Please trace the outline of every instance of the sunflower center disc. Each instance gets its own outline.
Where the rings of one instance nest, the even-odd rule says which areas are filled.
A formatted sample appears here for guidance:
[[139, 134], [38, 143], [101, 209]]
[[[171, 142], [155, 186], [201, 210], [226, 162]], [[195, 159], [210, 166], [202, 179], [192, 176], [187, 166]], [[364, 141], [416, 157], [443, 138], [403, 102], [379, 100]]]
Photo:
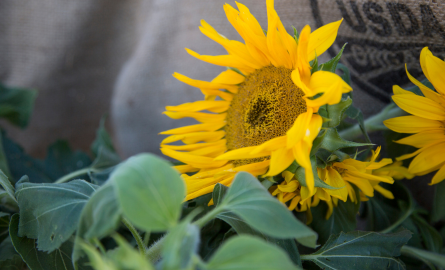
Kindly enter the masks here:
[[[281, 67], [268, 66], [257, 70], [247, 76], [244, 82], [240, 84], [237, 95], [235, 95], [227, 112], [227, 124], [225, 128], [228, 150], [232, 150], [250, 146], [256, 146], [276, 137], [283, 136], [291, 128], [299, 114], [307, 111], [306, 104], [303, 98], [304, 94], [293, 82], [291, 78], [292, 69]], [[259, 158], [233, 161], [235, 166], [239, 166], [261, 161], [269, 157]]]

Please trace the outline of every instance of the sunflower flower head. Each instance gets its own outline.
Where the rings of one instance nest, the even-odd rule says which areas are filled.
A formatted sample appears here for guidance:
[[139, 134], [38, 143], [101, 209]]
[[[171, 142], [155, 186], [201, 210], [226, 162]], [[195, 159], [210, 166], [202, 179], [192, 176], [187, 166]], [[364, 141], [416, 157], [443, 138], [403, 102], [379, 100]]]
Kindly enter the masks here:
[[408, 173], [412, 175], [424, 175], [434, 171], [437, 171], [429, 185], [437, 184], [445, 179], [445, 144], [445, 77], [444, 73], [445, 69], [445, 62], [432, 54], [429, 49], [426, 47], [422, 49], [420, 56], [420, 62], [423, 73], [436, 90], [431, 89], [416, 79], [406, 70], [408, 77], [421, 91], [423, 96], [418, 95], [394, 85], [393, 90], [394, 94], [392, 98], [399, 107], [411, 115], [398, 117], [383, 121], [387, 127], [395, 132], [413, 134], [395, 142], [412, 146], [419, 149], [414, 152], [397, 158], [397, 160], [404, 160], [414, 157], [408, 168]]
[[[236, 2], [238, 10], [227, 4], [223, 6], [227, 18], [243, 39], [245, 43], [227, 39], [206, 22], [202, 20], [200, 29], [202, 33], [225, 48], [228, 54], [215, 56], [201, 55], [191, 50], [186, 49], [189, 54], [201, 60], [212, 64], [229, 67], [210, 82], [195, 80], [177, 73], [172, 74], [175, 78], [187, 84], [199, 88], [204, 95], [204, 100], [173, 106], [167, 106], [165, 114], [174, 119], [189, 117], [194, 118], [199, 124], [173, 129], [160, 133], [170, 135], [161, 142], [161, 150], [165, 155], [180, 161], [186, 165], [175, 166], [182, 173], [187, 185], [187, 200], [212, 192], [216, 183], [229, 185], [238, 171], [247, 171], [255, 176], [270, 177], [279, 175], [295, 161], [305, 170], [305, 182], [310, 193], [315, 191], [314, 176], [310, 159], [310, 155], [314, 140], [322, 129], [323, 119], [318, 113], [321, 106], [339, 104], [343, 94], [353, 90], [338, 75], [330, 71], [312, 69], [310, 62], [323, 53], [334, 43], [341, 20], [331, 23], [312, 32], [310, 26], [305, 26], [300, 33], [298, 38], [287, 33], [276, 12], [272, 0], [267, 0], [268, 31], [263, 30], [258, 22], [246, 6]], [[171, 145], [178, 141], [182, 141], [185, 145]], [[197, 172], [190, 176], [189, 172]]]
[[[288, 171], [283, 172], [284, 181], [280, 184], [270, 188], [271, 195], [277, 196], [278, 200], [288, 205], [289, 210], [294, 210], [300, 212], [306, 212], [309, 224], [312, 220], [312, 216], [309, 209], [318, 205], [321, 200], [328, 204], [328, 211], [325, 216], [327, 220], [333, 214], [333, 208], [338, 205], [338, 200], [345, 202], [349, 200], [355, 203], [358, 203], [357, 195], [360, 195], [360, 201], [366, 201], [368, 197], [373, 197], [375, 190], [390, 199], [394, 198], [393, 194], [379, 185], [381, 182], [392, 184], [394, 181], [392, 177], [393, 171], [400, 170], [400, 165], [391, 167], [391, 169], [385, 168], [392, 165], [392, 160], [386, 158], [376, 162], [381, 148], [379, 146], [376, 151], [372, 151], [372, 155], [369, 161], [360, 161], [353, 158], [347, 158], [340, 162], [334, 162], [328, 165], [324, 168], [317, 168], [317, 174], [320, 180], [327, 184], [330, 187], [316, 187], [312, 192], [306, 187], [301, 185], [296, 175]], [[356, 195], [355, 185], [360, 193]]]

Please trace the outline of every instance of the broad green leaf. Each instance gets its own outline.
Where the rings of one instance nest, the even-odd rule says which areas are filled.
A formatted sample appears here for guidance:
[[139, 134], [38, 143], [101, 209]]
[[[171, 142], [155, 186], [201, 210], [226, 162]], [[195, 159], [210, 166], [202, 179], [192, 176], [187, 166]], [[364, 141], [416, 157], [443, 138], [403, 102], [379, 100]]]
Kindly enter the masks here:
[[374, 144], [366, 143], [359, 143], [348, 141], [345, 140], [341, 138], [336, 129], [332, 128], [328, 129], [322, 143], [320, 147], [329, 151], [333, 152], [340, 149], [350, 147], [354, 147], [369, 146]]
[[321, 244], [325, 243], [332, 234], [337, 234], [341, 232], [349, 232], [355, 230], [357, 226], [357, 222], [356, 218], [360, 207], [360, 198], [359, 194], [358, 189], [355, 189], [357, 196], [356, 200], [358, 200], [358, 203], [351, 202], [350, 198], [345, 202], [338, 200], [338, 206], [333, 208], [333, 213], [327, 221], [326, 218], [326, 214], [328, 210], [328, 205], [324, 202], [320, 202], [318, 206], [311, 208], [311, 210], [313, 217], [313, 221], [310, 225], [311, 228], [318, 233], [319, 239], [319, 243]]
[[228, 211], [232, 212], [243, 219], [246, 223], [254, 229], [260, 232], [279, 239], [294, 238], [299, 242], [304, 245], [312, 247], [316, 245], [317, 234], [293, 216], [289, 210], [284, 205], [274, 198], [268, 192], [255, 177], [245, 172], [239, 172], [236, 176], [231, 186], [218, 206], [222, 212]]
[[92, 166], [90, 167], [96, 171], [102, 169], [106, 169], [115, 166], [121, 162], [121, 160], [117, 154], [106, 148], [101, 146], [98, 151], [98, 154], [96, 158], [91, 165]]
[[0, 170], [4, 172], [4, 173], [8, 178], [12, 178], [12, 175], [9, 169], [8, 159], [7, 158], [3, 145], [3, 135], [1, 131], [0, 132]]
[[340, 124], [343, 119], [344, 112], [345, 112], [348, 107], [352, 104], [352, 99], [349, 98], [349, 97], [345, 100], [343, 100], [338, 103], [334, 105], [328, 105], [326, 106], [327, 112], [327, 118], [331, 119], [330, 120], [329, 122], [326, 122], [326, 126], [332, 128], [336, 127]]
[[63, 176], [74, 171], [82, 169], [87, 167], [91, 164], [91, 160], [87, 154], [81, 151], [73, 151], [69, 145], [70, 144], [66, 141], [59, 140], [54, 143], [50, 145], [47, 151], [47, 155], [43, 163], [44, 168], [47, 175], [54, 181]]
[[3, 145], [5, 153], [7, 157], [9, 166], [13, 179], [10, 180], [14, 183], [24, 175], [27, 175], [32, 183], [51, 183], [55, 181], [59, 178], [67, 174], [89, 166], [91, 161], [87, 154], [80, 151], [72, 151], [67, 142], [62, 141], [58, 141], [50, 146], [47, 151], [47, 157], [43, 160], [35, 159], [26, 154], [20, 146], [7, 137], [3, 135]]
[[7, 87], [0, 83], [0, 116], [6, 119], [13, 124], [22, 128], [25, 128], [27, 125], [31, 116], [34, 105], [34, 102], [37, 95], [37, 91], [32, 89], [26, 89]]
[[8, 213], [6, 213], [0, 212], [0, 243], [5, 239], [8, 237], [9, 223], [10, 217]]
[[83, 208], [79, 219], [73, 253], [73, 261], [77, 261], [82, 255], [82, 250], [80, 243], [84, 241], [89, 242], [94, 238], [100, 239], [112, 233], [119, 225], [122, 213], [113, 186], [110, 184], [106, 184], [93, 193], [91, 197]]
[[[18, 236], [19, 214], [14, 214], [11, 219], [9, 230], [12, 242], [15, 248], [29, 268], [31, 270], [45, 270], [49, 269], [54, 270], [74, 270], [74, 268], [71, 260], [71, 256], [73, 243], [71, 239], [62, 244], [59, 248], [50, 253], [44, 252], [37, 249], [36, 244], [36, 240]], [[77, 269], [88, 269], [88, 267], [81, 266]]]
[[417, 214], [413, 214], [413, 219], [419, 230], [423, 240], [423, 242], [428, 250], [438, 253], [439, 252], [443, 245], [443, 241], [441, 236], [439, 232], [421, 217]]
[[169, 163], [151, 154], [140, 154], [130, 158], [119, 166], [112, 174], [109, 181], [112, 181], [120, 204], [124, 215], [136, 226], [143, 230], [152, 232], [163, 231], [173, 227], [177, 222], [180, 216], [181, 210], [181, 205], [185, 197], [185, 186], [177, 171], [172, 168]]
[[216, 217], [220, 219], [231, 225], [234, 230], [235, 230], [237, 234], [244, 234], [256, 236], [260, 237], [266, 241], [274, 244], [278, 246], [285, 251], [292, 261], [297, 265], [301, 266], [300, 255], [296, 243], [294, 239], [278, 239], [270, 237], [255, 230], [246, 223], [240, 218], [234, 214], [230, 212], [224, 212], [220, 214]]
[[337, 55], [327, 62], [322, 64], [320, 67], [321, 70], [328, 71], [335, 73], [336, 70], [344, 49], [347, 44], [348, 43], [345, 43], [340, 51]]
[[231, 270], [236, 269], [251, 270], [267, 270], [278, 269], [282, 270], [291, 269], [302, 269], [293, 264], [287, 255], [282, 250], [275, 246], [252, 236], [243, 235], [241, 236], [233, 237], [223, 244], [221, 248], [212, 256], [205, 268], [208, 270]]
[[435, 192], [431, 216], [432, 222], [436, 222], [441, 220], [445, 220], [445, 181], [443, 181], [435, 185]]
[[14, 194], [15, 192], [15, 190], [8, 178], [0, 169], [0, 186], [7, 192], [11, 199], [13, 199], [16, 203], [17, 201], [17, 200]]
[[8, 234], [8, 236], [5, 240], [0, 243], [0, 269], [5, 270], [19, 270], [24, 269], [25, 264], [20, 256], [16, 251], [13, 245], [9, 236]]
[[403, 245], [407, 243], [411, 236], [411, 232], [405, 230], [400, 232], [391, 234], [382, 234], [374, 232], [365, 232], [357, 231], [346, 233], [341, 233], [338, 235], [332, 235], [326, 243], [316, 253], [301, 256], [302, 260], [309, 260], [315, 263], [322, 269], [343, 270], [350, 270], [355, 269], [359, 270], [372, 269], [405, 269], [404, 263], [395, 257], [400, 256], [400, 251]]
[[39, 250], [51, 252], [56, 249], [71, 236], [76, 229], [82, 209], [92, 194], [98, 187], [83, 180], [75, 180], [67, 183], [55, 184], [48, 184], [44, 183], [40, 184], [32, 183], [28, 182], [28, 178], [25, 175], [16, 185], [16, 196], [20, 209], [20, 217], [19, 236], [38, 239], [38, 246]]
[[162, 270], [176, 270], [185, 269], [183, 270], [191, 269], [193, 256], [195, 256], [198, 250], [199, 238], [200, 230], [196, 225], [190, 224], [187, 220], [182, 222], [178, 225], [169, 231], [167, 235], [163, 244], [162, 251]]
[[111, 137], [107, 131], [105, 127], [106, 116], [103, 116], [100, 121], [98, 129], [96, 131], [96, 137], [94, 141], [91, 146], [91, 150], [95, 156], [98, 156], [101, 148], [108, 150], [108, 152], [116, 153]]

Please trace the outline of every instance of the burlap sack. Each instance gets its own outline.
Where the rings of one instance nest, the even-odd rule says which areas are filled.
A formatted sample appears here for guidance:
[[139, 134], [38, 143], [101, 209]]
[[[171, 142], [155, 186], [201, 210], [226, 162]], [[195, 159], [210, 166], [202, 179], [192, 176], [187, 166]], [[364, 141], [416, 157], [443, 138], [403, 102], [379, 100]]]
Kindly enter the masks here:
[[[114, 137], [121, 153], [125, 157], [144, 151], [159, 153], [158, 146], [163, 137], [158, 135], [160, 131], [192, 123], [190, 119], [172, 120], [161, 114], [166, 105], [175, 105], [203, 98], [200, 91], [177, 81], [170, 75], [175, 71], [196, 79], [210, 80], [223, 68], [204, 63], [193, 58], [184, 51], [184, 47], [188, 47], [202, 54], [216, 55], [225, 53], [221, 47], [200, 33], [198, 28], [200, 19], [204, 19], [229, 38], [240, 39], [226, 19], [222, 6], [227, 1], [165, 0], [99, 0], [81, 1], [59, 0], [40, 0], [26, 1], [2, 0], [0, 6], [0, 80], [12, 85], [36, 88], [40, 91], [31, 125], [25, 132], [10, 128], [9, 133], [26, 146], [29, 152], [42, 154], [47, 145], [57, 138], [69, 139], [78, 148], [87, 149], [94, 136], [94, 131], [101, 115], [110, 110], [111, 93], [114, 88], [111, 106]], [[417, 59], [422, 47], [427, 46], [437, 55], [443, 58], [445, 47], [445, 1], [404, 1], [288, 0], [275, 2], [275, 7], [285, 26], [291, 31], [291, 24], [300, 30], [307, 23], [314, 29], [324, 24], [344, 18], [336, 43], [325, 55], [324, 60], [336, 54], [344, 43], [348, 42], [342, 61], [350, 68], [353, 81], [355, 105], [360, 107], [367, 117], [377, 112], [390, 100], [391, 85], [408, 83], [403, 67], [406, 62], [411, 73], [417, 77], [423, 78]], [[266, 29], [267, 23], [265, 0], [243, 1]]]

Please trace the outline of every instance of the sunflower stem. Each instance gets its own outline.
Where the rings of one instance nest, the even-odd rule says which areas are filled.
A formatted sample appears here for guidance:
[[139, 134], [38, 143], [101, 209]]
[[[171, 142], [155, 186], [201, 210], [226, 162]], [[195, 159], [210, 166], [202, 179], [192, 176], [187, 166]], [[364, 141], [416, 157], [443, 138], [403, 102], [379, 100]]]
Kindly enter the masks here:
[[441, 254], [436, 253], [420, 249], [405, 245], [401, 247], [401, 253], [406, 256], [408, 256], [416, 258], [424, 262], [428, 262], [442, 268], [445, 267], [445, 256]]
[[[407, 115], [407, 113], [401, 109], [395, 104], [391, 103], [384, 108], [381, 112], [370, 117], [365, 120], [364, 123], [367, 132], [370, 133], [377, 131], [384, 130], [388, 130], [388, 128], [383, 125], [383, 121], [392, 118], [400, 116]], [[363, 135], [359, 124], [358, 123], [353, 126], [349, 128], [343, 130], [339, 132], [340, 137], [346, 140], [350, 140], [351, 141]]]
[[151, 246], [147, 249], [145, 253], [145, 257], [151, 262], [154, 263], [158, 262], [161, 258], [161, 253], [163, 245], [163, 243], [165, 239], [165, 235], [157, 241]]
[[219, 213], [223, 211], [223, 205], [221, 204], [219, 205], [218, 205], [213, 209], [202, 217], [200, 218], [196, 221], [193, 223], [196, 225], [200, 228], [204, 227], [207, 223], [216, 217]]
[[143, 241], [141, 237], [134, 226], [125, 218], [123, 218], [122, 221], [124, 225], [128, 228], [135, 239], [137, 243], [139, 251], [142, 255], [145, 255], [146, 253], [146, 249], [144, 245]]

